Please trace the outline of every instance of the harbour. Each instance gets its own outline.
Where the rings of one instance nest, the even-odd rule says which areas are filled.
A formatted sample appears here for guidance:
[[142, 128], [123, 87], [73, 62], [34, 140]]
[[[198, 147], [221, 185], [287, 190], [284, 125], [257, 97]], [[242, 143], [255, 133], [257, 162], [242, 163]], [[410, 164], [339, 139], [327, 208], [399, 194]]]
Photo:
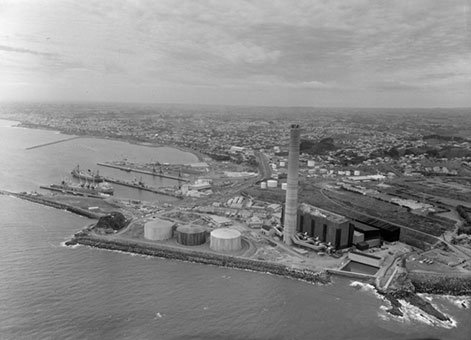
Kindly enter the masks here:
[[[315, 285], [279, 276], [151, 257], [134, 256], [118, 251], [102, 251], [88, 246], [72, 247], [59, 247], [74, 233], [92, 222], [88, 218], [14, 197], [8, 193], [0, 197], [2, 208], [0, 214], [3, 226], [0, 230], [1, 239], [7, 241], [0, 251], [2, 261], [15, 264], [15, 271], [10, 266], [0, 274], [0, 283], [21, 281], [23, 285], [15, 285], [1, 291], [0, 298], [9, 311], [0, 312], [2, 334], [12, 338], [23, 336], [96, 338], [105, 333], [117, 337], [127, 333], [139, 338], [152, 338], [156, 333], [168, 338], [194, 337], [204, 339], [208, 333], [242, 334], [247, 338], [302, 338], [315, 333], [321, 337], [344, 338], [353, 332], [366, 340], [386, 336], [392, 339], [401, 339], [405, 335], [418, 337], [426, 335], [443, 338], [461, 339], [468, 330], [465, 326], [469, 311], [451, 300], [438, 296], [432, 296], [434, 304], [450, 310], [459, 327], [451, 329], [437, 327], [431, 322], [418, 322], [409, 315], [409, 321], [401, 322], [393, 321], [383, 310], [387, 303], [377, 297], [375, 293], [350, 286], [351, 280], [335, 277], [330, 285]], [[55, 164], [45, 163], [42, 158], [60, 160], [59, 167], [66, 170], [79, 162], [85, 168], [91, 167], [101, 158], [110, 157], [113, 148], [127, 149], [127, 144], [83, 139], [78, 146], [66, 143], [38, 149], [32, 154], [21, 148], [37, 136], [43, 139], [55, 137], [51, 131], [11, 129], [1, 130], [0, 139], [15, 140], [16, 144], [4, 143], [7, 147], [0, 149], [2, 159], [15, 160], [0, 163], [0, 170], [4, 176], [4, 185], [10, 192], [33, 191], [41, 184], [57, 181], [64, 174], [54, 170]], [[121, 186], [115, 186], [118, 194], [142, 200], [141, 191], [131, 188], [129, 193], [121, 191]], [[203, 326], [198, 318], [192, 319], [195, 309], [211, 321]], [[346, 326], [332, 334], [329, 330], [336, 329], [339, 321]], [[15, 177], [16, 168], [21, 168], [21, 177]], [[183, 159], [174, 162], [190, 162], [183, 153]], [[321, 320], [312, 316], [320, 313], [325, 317]], [[101, 151], [94, 154], [89, 151], [91, 147]], [[280, 305], [288, 312], [279, 314]], [[81, 198], [70, 195], [70, 202]], [[136, 149], [130, 148], [128, 153], [136, 153]], [[239, 329], [236, 333], [232, 332], [233, 326]], [[37, 308], [41, 308], [43, 313], [36, 313]], [[95, 199], [105, 203], [106, 199]], [[362, 313], [357, 313], [360, 305]]]

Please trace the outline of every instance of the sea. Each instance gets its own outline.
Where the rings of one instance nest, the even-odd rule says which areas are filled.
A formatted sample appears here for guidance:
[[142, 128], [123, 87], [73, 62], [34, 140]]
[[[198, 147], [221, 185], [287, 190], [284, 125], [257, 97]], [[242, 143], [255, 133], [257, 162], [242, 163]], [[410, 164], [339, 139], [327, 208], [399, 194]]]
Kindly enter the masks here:
[[[389, 305], [369, 285], [334, 276], [332, 285], [318, 285], [267, 274], [130, 254], [81, 246], [68, 247], [63, 244], [72, 234], [94, 221], [71, 213], [25, 201], [6, 195], [0, 195], [0, 339], [333, 339], [471, 339], [471, 298], [427, 295], [428, 300], [451, 318], [451, 322], [441, 323], [413, 308], [405, 308], [407, 314], [401, 318], [390, 316], [386, 311]], [[151, 147], [104, 139], [82, 138], [29, 150], [25, 148], [70, 137], [57, 132], [16, 127], [17, 122], [0, 120], [0, 189], [12, 191], [39, 191], [39, 185], [55, 183], [68, 176], [72, 168], [78, 164], [85, 169], [98, 169], [96, 163], [123, 159], [148, 162], [189, 163], [198, 161], [194, 154], [167, 147]], [[147, 200], [159, 204], [169, 198], [118, 186], [116, 195], [129, 199]], [[118, 170], [99, 168], [102, 174], [123, 178], [131, 175]], [[154, 179], [153, 185], [173, 186], [178, 184], [169, 179]]]

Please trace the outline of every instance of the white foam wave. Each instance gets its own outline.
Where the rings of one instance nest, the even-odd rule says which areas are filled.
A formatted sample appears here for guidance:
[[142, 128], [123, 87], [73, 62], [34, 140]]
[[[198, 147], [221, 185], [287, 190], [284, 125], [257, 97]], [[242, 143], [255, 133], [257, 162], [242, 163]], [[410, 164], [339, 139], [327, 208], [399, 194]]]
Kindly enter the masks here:
[[471, 307], [471, 296], [462, 296], [444, 295], [422, 294], [419, 295], [430, 301], [431, 301], [435, 298], [436, 299], [442, 299], [448, 302], [461, 309], [470, 309]]
[[60, 246], [63, 247], [74, 249], [79, 247], [80, 245], [81, 244], [70, 245], [66, 245], [66, 242], [68, 241], [64, 241], [60, 243]]
[[371, 284], [359, 281], [354, 281], [350, 283], [351, 288], [352, 287], [354, 287], [360, 290], [361, 291], [374, 294], [376, 297], [381, 299], [384, 300], [384, 296], [378, 293], [375, 287]]

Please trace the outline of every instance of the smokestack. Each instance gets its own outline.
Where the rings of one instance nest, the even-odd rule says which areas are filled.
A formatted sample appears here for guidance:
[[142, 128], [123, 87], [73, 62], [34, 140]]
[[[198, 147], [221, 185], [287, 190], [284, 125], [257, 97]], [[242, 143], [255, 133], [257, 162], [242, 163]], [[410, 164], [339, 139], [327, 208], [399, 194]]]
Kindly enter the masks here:
[[296, 230], [297, 218], [298, 196], [298, 184], [300, 137], [300, 127], [296, 124], [291, 125], [288, 164], [287, 186], [285, 204], [284, 227], [283, 239], [286, 244], [292, 245], [292, 241], [291, 237], [295, 234]]

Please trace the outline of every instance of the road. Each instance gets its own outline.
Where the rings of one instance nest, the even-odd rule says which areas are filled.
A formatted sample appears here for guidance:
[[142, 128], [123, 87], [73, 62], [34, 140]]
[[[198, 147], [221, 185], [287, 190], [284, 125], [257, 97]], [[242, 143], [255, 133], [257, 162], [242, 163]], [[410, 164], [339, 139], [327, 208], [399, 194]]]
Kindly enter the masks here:
[[254, 153], [258, 161], [259, 174], [261, 178], [261, 180], [267, 180], [267, 179], [271, 178], [271, 168], [267, 157], [264, 153], [257, 151], [254, 152]]

